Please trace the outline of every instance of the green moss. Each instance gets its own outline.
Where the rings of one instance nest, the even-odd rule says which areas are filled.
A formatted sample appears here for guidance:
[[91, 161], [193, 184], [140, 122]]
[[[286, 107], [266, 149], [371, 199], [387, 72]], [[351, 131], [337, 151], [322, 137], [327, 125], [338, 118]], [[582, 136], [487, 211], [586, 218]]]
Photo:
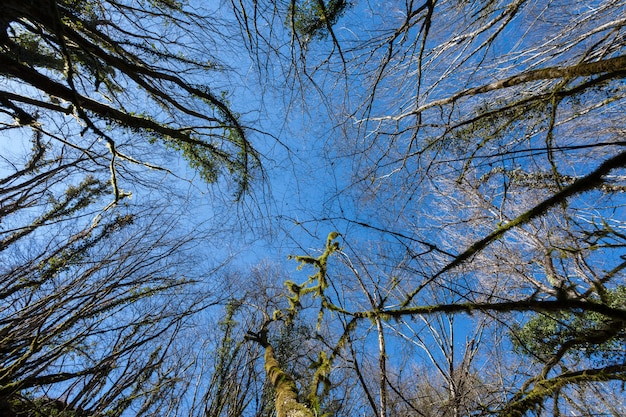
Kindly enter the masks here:
[[331, 0], [326, 2], [322, 0], [298, 0], [291, 3], [286, 23], [296, 34], [302, 37], [305, 42], [314, 39], [320, 40], [325, 38], [329, 32], [329, 27], [332, 27], [343, 14], [352, 4], [344, 0]]
[[273, 346], [267, 345], [265, 352], [265, 370], [275, 391], [275, 405], [277, 417], [314, 417], [313, 411], [303, 404], [299, 403], [297, 399], [298, 395], [296, 384], [289, 374], [283, 371], [275, 357]]
[[310, 265], [316, 269], [316, 272], [308, 277], [307, 281], [301, 284], [297, 284], [289, 280], [285, 281], [285, 285], [291, 294], [288, 297], [289, 307], [287, 310], [286, 320], [288, 324], [296, 316], [301, 305], [300, 301], [301, 297], [311, 294], [315, 297], [321, 298], [322, 308], [320, 312], [319, 322], [323, 318], [323, 314], [325, 309], [338, 310], [337, 307], [328, 302], [324, 295], [324, 291], [329, 286], [326, 277], [328, 258], [335, 252], [339, 250], [339, 244], [335, 239], [341, 235], [337, 232], [332, 232], [328, 235], [324, 252], [317, 258], [305, 255], [289, 256], [289, 259], [295, 259], [299, 264], [297, 269], [301, 269], [305, 266]]

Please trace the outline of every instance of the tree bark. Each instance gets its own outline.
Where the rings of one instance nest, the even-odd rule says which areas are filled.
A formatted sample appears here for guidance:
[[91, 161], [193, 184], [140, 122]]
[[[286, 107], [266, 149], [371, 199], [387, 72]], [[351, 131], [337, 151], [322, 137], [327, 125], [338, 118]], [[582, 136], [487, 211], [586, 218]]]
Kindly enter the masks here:
[[299, 402], [297, 398], [298, 394], [296, 385], [292, 377], [283, 370], [276, 359], [274, 353], [274, 348], [268, 344], [265, 347], [265, 370], [275, 390], [275, 406], [278, 417], [314, 417], [312, 410]]

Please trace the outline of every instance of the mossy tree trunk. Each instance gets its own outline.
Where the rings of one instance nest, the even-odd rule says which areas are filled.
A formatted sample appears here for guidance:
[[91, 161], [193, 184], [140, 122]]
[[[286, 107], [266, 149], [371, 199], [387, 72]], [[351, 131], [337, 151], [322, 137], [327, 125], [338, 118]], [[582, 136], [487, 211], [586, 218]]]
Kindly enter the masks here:
[[296, 385], [292, 377], [283, 370], [275, 357], [274, 350], [272, 346], [268, 344], [265, 347], [265, 368], [267, 375], [271, 382], [275, 390], [275, 406], [277, 413], [277, 417], [314, 417], [312, 410], [298, 401], [298, 393]]
[[259, 343], [265, 350], [264, 359], [265, 361], [264, 368], [275, 392], [275, 407], [277, 417], [316, 417], [310, 408], [298, 401], [298, 392], [296, 384], [292, 377], [288, 373], [284, 371], [276, 358], [274, 349], [267, 339], [267, 326], [268, 322], [266, 322], [259, 333], [248, 331], [247, 339]]

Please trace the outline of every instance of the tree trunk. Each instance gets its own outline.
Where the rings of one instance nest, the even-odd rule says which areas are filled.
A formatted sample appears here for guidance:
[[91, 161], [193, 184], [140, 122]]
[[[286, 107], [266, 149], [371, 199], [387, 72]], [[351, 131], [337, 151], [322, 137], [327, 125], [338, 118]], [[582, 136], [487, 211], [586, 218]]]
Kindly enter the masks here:
[[275, 406], [278, 417], [314, 417], [313, 411], [303, 404], [299, 403], [297, 399], [297, 387], [290, 375], [283, 371], [275, 357], [273, 347], [268, 344], [265, 347], [265, 369], [270, 380], [275, 390]]

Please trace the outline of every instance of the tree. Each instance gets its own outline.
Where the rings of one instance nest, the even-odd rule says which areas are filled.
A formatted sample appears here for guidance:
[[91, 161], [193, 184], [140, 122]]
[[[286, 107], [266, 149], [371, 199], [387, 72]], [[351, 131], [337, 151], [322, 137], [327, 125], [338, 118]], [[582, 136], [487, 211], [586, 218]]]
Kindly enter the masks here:
[[[529, 414], [602, 413], [606, 405], [592, 401], [597, 389], [611, 392], [624, 380], [624, 358], [611, 354], [624, 332], [624, 303], [616, 300], [624, 281], [624, 168], [626, 167], [623, 136], [624, 89], [622, 87], [625, 72], [623, 3], [599, 2], [584, 7], [567, 1], [540, 5], [526, 1], [463, 2], [355, 2], [332, 26], [332, 37], [303, 42], [290, 31], [263, 31], [268, 12], [287, 22], [291, 11], [288, 4], [237, 3], [238, 14], [244, 18], [252, 51], [267, 65], [273, 58], [281, 64], [278, 68], [297, 80], [305, 103], [325, 104], [326, 116], [336, 128], [325, 139], [322, 154], [306, 156], [332, 172], [331, 190], [327, 190], [319, 206], [324, 207], [306, 216], [299, 212], [284, 229], [294, 235], [294, 227], [304, 232], [336, 229], [345, 236], [349, 259], [363, 259], [360, 275], [370, 277], [369, 289], [358, 299], [352, 290], [359, 285], [352, 270], [337, 266], [330, 281], [336, 286], [336, 299], [325, 301], [344, 321], [413, 320], [426, 317], [430, 324], [443, 315], [471, 314], [494, 323], [485, 335], [501, 342], [526, 346], [525, 352], [543, 359], [517, 370], [509, 365], [522, 359], [508, 355], [477, 359], [476, 364], [487, 361], [500, 361], [500, 368], [507, 371], [499, 388], [503, 401], [474, 404], [474, 414], [527, 415]], [[364, 378], [363, 390], [369, 392], [375, 405], [386, 391], [365, 388], [372, 380]], [[374, 307], [366, 295], [381, 294], [384, 301]], [[311, 125], [317, 123], [320, 110], [309, 108]], [[361, 325], [349, 333], [370, 334]], [[584, 331], [584, 337], [574, 337], [575, 329]], [[597, 362], [605, 351], [608, 362]], [[322, 162], [332, 158], [332, 169]], [[502, 333], [513, 339], [502, 342]]]
[[292, 1], [290, 5], [288, 24], [296, 35], [302, 37], [305, 43], [313, 39], [323, 39], [328, 33], [332, 33], [332, 27], [350, 5], [344, 0], [332, 0], [327, 3], [321, 0], [306, 0], [304, 1]]
[[[56, 1], [5, 1], [0, 22], [0, 73], [4, 86], [0, 92], [1, 128], [11, 142], [3, 145], [0, 196], [0, 255], [2, 259], [0, 301], [0, 408], [11, 416], [45, 414], [50, 411], [114, 415], [129, 413], [139, 415], [177, 408], [184, 397], [183, 384], [194, 356], [186, 352], [184, 333], [200, 312], [219, 301], [206, 280], [222, 263], [216, 250], [207, 261], [196, 245], [212, 246], [207, 216], [199, 230], [181, 221], [181, 214], [190, 209], [189, 197], [180, 192], [169, 166], [179, 152], [206, 183], [228, 180], [237, 198], [247, 191], [258, 161], [239, 115], [231, 110], [226, 93], [215, 78], [211, 89], [207, 84], [208, 73], [218, 74], [219, 66], [199, 46], [202, 16], [175, 2]], [[168, 199], [151, 197], [157, 190]], [[219, 223], [225, 232], [226, 219], [222, 216]]]
[[[580, 360], [582, 355], [598, 366], [609, 363], [621, 363], [625, 361], [624, 354], [624, 329], [619, 322], [603, 315], [591, 312], [573, 313], [559, 312], [555, 314], [545, 314], [533, 316], [520, 328], [513, 329], [513, 343], [516, 349], [542, 363], [558, 362], [564, 354], [573, 355], [573, 360]], [[624, 286], [618, 286], [616, 290], [609, 292], [605, 295], [610, 306], [619, 307], [624, 305]]]
[[[331, 412], [349, 415], [563, 415], [624, 414], [623, 392], [626, 364], [618, 351], [626, 323], [624, 300], [624, 201], [626, 157], [623, 136], [625, 53], [624, 5], [620, 2], [438, 1], [406, 2], [242, 1], [230, 3], [245, 46], [263, 79], [257, 93], [282, 92], [286, 106], [274, 99], [268, 107], [303, 131], [273, 154], [282, 197], [268, 205], [288, 239], [272, 247], [272, 255], [293, 242], [295, 258], [310, 275], [301, 279], [297, 272], [267, 297], [233, 292], [219, 329], [209, 345], [217, 349], [205, 369], [198, 365], [203, 355], [161, 357], [149, 342], [133, 367], [108, 371], [106, 355], [92, 368], [63, 382], [78, 380], [70, 405], [95, 411], [109, 409], [108, 385], [89, 375], [118, 375], [114, 409], [178, 414], [237, 413], [263, 416], [292, 407], [304, 414]], [[43, 273], [78, 287], [85, 279], [80, 257], [97, 249], [108, 260], [105, 242], [134, 227], [121, 203], [130, 185], [152, 180], [145, 167], [165, 168], [162, 152], [147, 162], [142, 152], [162, 147], [178, 149], [207, 181], [222, 181], [221, 173], [234, 174], [236, 194], [244, 192], [256, 160], [239, 117], [211, 79], [211, 90], [198, 87], [215, 68], [199, 55], [192, 25], [202, 17], [172, 2], [55, 2], [52, 9], [46, 2], [9, 2], [4, 24], [2, 74], [18, 90], [1, 94], [5, 131], [35, 133], [33, 159], [52, 141], [62, 158], [46, 161], [51, 177], [39, 177], [26, 161], [6, 178], [25, 178], [20, 189], [30, 190], [7, 201], [8, 213], [20, 213], [3, 238], [14, 254], [24, 250], [18, 243], [45, 241]], [[42, 362], [17, 340], [9, 341], [20, 348], [5, 384], [23, 384], [6, 401], [30, 401], [22, 391], [49, 386], [45, 379], [28, 386], [33, 369], [44, 375], [66, 375], [55, 371], [68, 357], [52, 343], [55, 361]], [[293, 344], [292, 334], [307, 350], [308, 371], [292, 356], [279, 354]], [[102, 198], [111, 183], [115, 203], [89, 217], [90, 199]], [[186, 323], [188, 303], [167, 303], [176, 313], [159, 309], [173, 323]], [[55, 241], [54, 225], [71, 218], [75, 233]], [[150, 15], [166, 34], [160, 42], [151, 26], [136, 27], [139, 16]], [[41, 182], [67, 173], [73, 188]], [[155, 306], [147, 296], [135, 304], [144, 313]], [[177, 380], [191, 380], [197, 381], [192, 395]], [[34, 325], [24, 330], [32, 342], [39, 338]], [[293, 334], [295, 323], [305, 323], [307, 332]], [[176, 301], [180, 294], [166, 286], [163, 290]], [[180, 343], [173, 330], [167, 340]], [[38, 317], [33, 309], [25, 324]], [[233, 391], [231, 379], [242, 381]], [[280, 161], [297, 161], [286, 168]], [[138, 282], [150, 282], [146, 273]]]
[[97, 178], [108, 170], [70, 146], [59, 147], [43, 141], [42, 134], [36, 134], [23, 166], [3, 166], [2, 171], [0, 253], [2, 257], [0, 307], [0, 404], [6, 415], [35, 415], [50, 404], [67, 404], [67, 410], [81, 410], [90, 414], [120, 415], [130, 407], [139, 415], [153, 411], [175, 400], [187, 359], [176, 354], [182, 341], [180, 336], [191, 317], [220, 300], [209, 291], [198, 292], [197, 270], [187, 262], [201, 234], [189, 235], [177, 225], [177, 214], [154, 202], [129, 204], [101, 212], [111, 198], [109, 182]]
[[[180, 152], [205, 181], [212, 183], [223, 175], [231, 176], [236, 185], [233, 189], [237, 196], [246, 191], [258, 159], [238, 114], [229, 106], [226, 92], [217, 86], [207, 85], [208, 75], [219, 71], [219, 66], [201, 45], [219, 34], [211, 29], [213, 23], [176, 1], [127, 2], [107, 1], [6, 1], [0, 22], [1, 74], [9, 89], [0, 92], [0, 109], [17, 123], [6, 129], [29, 129], [70, 144], [88, 157], [108, 161], [111, 168], [111, 179], [116, 203], [127, 194], [118, 183], [119, 162], [140, 164], [150, 168], [166, 169], [145, 156], [145, 150], [158, 149], [159, 145]], [[56, 132], [58, 125], [64, 126], [65, 133], [61, 139]], [[210, 33], [201, 33], [204, 27]]]

